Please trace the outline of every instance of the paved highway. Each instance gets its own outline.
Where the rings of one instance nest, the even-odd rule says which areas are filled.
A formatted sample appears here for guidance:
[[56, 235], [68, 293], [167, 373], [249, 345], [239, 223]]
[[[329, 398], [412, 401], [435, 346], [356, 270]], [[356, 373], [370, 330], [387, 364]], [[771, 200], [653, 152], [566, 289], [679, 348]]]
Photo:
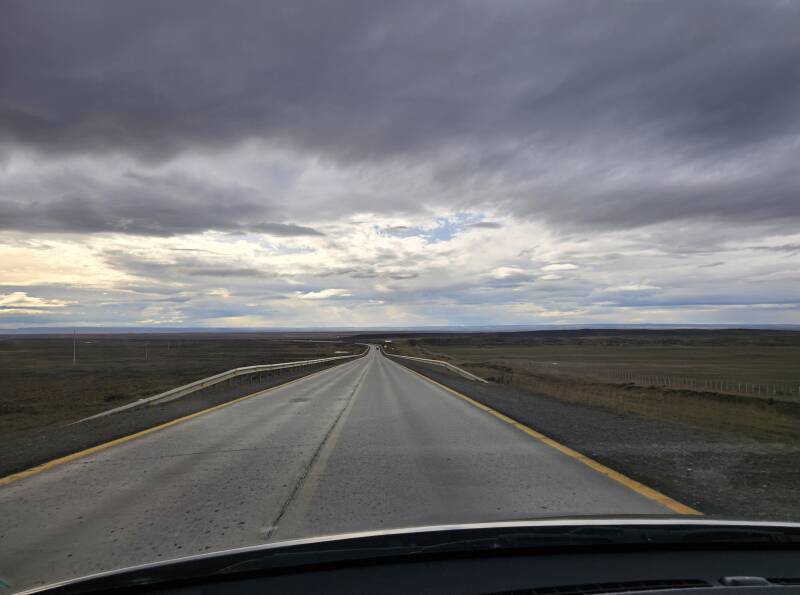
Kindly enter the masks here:
[[0, 487], [0, 576], [17, 588], [123, 566], [275, 540], [332, 533], [419, 525], [518, 519], [550, 515], [671, 513], [666, 508], [575, 460], [385, 358], [373, 350], [367, 356], [160, 430]]

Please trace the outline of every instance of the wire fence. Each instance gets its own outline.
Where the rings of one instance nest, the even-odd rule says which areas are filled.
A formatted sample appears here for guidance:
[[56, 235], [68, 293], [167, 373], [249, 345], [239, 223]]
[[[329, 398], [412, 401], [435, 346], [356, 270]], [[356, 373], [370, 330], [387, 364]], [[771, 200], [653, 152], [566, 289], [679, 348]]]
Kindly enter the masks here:
[[621, 366], [579, 366], [575, 365], [565, 366], [555, 363], [528, 362], [526, 367], [541, 373], [560, 376], [589, 377], [608, 382], [703, 392], [710, 392], [746, 396], [769, 397], [800, 397], [800, 383], [759, 382], [712, 376], [702, 377], [661, 373], [645, 373]]

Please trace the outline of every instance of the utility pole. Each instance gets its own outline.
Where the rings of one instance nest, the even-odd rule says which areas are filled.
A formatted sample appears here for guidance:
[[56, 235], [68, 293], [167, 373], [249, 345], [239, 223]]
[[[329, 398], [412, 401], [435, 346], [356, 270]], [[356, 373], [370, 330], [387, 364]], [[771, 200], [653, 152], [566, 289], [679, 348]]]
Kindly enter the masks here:
[[72, 365], [75, 366], [76, 364], [76, 356], [77, 342], [76, 338], [77, 334], [76, 329], [75, 327], [73, 330], [73, 350]]
[[145, 361], [149, 360], [148, 359], [148, 344], [146, 341], [145, 346]]

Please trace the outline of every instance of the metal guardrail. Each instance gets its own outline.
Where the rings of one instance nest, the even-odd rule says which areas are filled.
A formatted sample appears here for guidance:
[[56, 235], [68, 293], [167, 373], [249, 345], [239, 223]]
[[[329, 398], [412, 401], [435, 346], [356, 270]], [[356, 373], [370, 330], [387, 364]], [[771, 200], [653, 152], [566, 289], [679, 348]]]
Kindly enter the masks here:
[[312, 366], [340, 360], [362, 357], [368, 353], [369, 347], [363, 352], [358, 354], [292, 362], [258, 365], [236, 368], [208, 377], [190, 383], [140, 400], [78, 420], [71, 425], [112, 414], [121, 411], [144, 405], [165, 403], [209, 387], [238, 377], [284, 369]]
[[411, 360], [429, 364], [442, 366], [457, 374], [474, 381], [488, 384], [488, 381], [473, 374], [454, 365], [444, 361], [393, 354], [387, 354], [383, 348], [381, 348], [381, 352], [387, 357], [399, 358]]

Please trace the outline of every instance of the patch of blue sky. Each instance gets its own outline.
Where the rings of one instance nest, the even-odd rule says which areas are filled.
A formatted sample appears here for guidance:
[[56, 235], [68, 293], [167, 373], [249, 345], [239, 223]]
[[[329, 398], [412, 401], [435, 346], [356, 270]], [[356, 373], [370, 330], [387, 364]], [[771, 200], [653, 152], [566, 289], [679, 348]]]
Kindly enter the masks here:
[[484, 217], [482, 214], [459, 212], [450, 217], [436, 217], [430, 226], [401, 226], [383, 227], [375, 226], [376, 232], [380, 235], [398, 237], [420, 237], [427, 243], [432, 244], [449, 241], [461, 232], [469, 225], [483, 221]]

